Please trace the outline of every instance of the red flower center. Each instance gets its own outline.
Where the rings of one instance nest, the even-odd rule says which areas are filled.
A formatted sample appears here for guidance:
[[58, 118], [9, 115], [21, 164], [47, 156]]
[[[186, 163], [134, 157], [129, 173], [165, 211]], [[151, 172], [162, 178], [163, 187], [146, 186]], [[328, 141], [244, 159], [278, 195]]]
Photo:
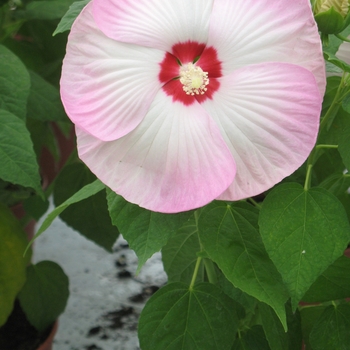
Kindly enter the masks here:
[[220, 84], [217, 78], [222, 77], [221, 68], [221, 63], [218, 59], [216, 50], [212, 47], [206, 47], [205, 44], [200, 44], [189, 40], [188, 42], [175, 44], [172, 48], [172, 53], [167, 52], [163, 60], [160, 64], [160, 68], [159, 78], [160, 82], [164, 84], [163, 89], [168, 96], [172, 96], [172, 100], [181, 102], [187, 106], [197, 101], [201, 103], [208, 98], [212, 99], [213, 95], [219, 88]]

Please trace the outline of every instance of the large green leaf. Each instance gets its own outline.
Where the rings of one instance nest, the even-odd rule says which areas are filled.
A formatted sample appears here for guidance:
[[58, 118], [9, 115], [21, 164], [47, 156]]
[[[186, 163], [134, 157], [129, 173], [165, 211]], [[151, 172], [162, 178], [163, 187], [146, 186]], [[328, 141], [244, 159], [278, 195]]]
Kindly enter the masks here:
[[34, 265], [30, 265], [27, 269], [27, 279], [22, 289], [18, 295], [22, 310], [24, 311], [28, 320], [37, 330], [42, 331], [46, 330], [58, 317], [64, 310], [68, 299], [69, 293], [68, 287], [69, 283], [68, 278], [60, 266], [54, 262], [48, 261], [42, 261]]
[[350, 304], [341, 304], [339, 305], [332, 305], [326, 308], [315, 324], [310, 334], [310, 343], [313, 350], [328, 350], [332, 349], [343, 350], [348, 350], [350, 342]]
[[0, 109], [0, 178], [11, 183], [33, 188], [38, 193], [42, 193], [41, 184], [41, 179], [39, 173], [39, 169], [29, 132], [26, 127], [25, 122], [8, 111]]
[[285, 350], [289, 349], [289, 341], [287, 333], [284, 330], [281, 323], [277, 317], [276, 314], [271, 307], [264, 303], [260, 303], [259, 308], [260, 314], [263, 321], [262, 324], [265, 334], [270, 346], [271, 350]]
[[4, 324], [12, 310], [14, 301], [17, 294], [25, 282], [26, 278], [26, 266], [30, 258], [30, 253], [24, 258], [23, 253], [27, 244], [27, 238], [25, 233], [19, 223], [7, 207], [1, 204], [0, 205], [0, 326]]
[[87, 4], [91, 0], [83, 0], [81, 1], [77, 1], [72, 4], [67, 12], [62, 18], [53, 34], [54, 35], [64, 32], [71, 29], [71, 27], [76, 18]]
[[236, 339], [231, 350], [272, 350], [269, 346], [268, 341], [266, 340], [263, 328], [259, 325], [255, 325], [249, 329], [245, 332], [240, 334], [240, 337]]
[[60, 95], [58, 89], [49, 83], [45, 80], [39, 75], [33, 72], [30, 72], [31, 84], [30, 94], [29, 95], [27, 109], [27, 117], [30, 118], [37, 119], [41, 121], [53, 121], [66, 120], [67, 118], [65, 113], [60, 99]]
[[313, 284], [303, 297], [303, 301], [310, 303], [321, 302], [345, 298], [350, 298], [350, 258], [343, 256], [338, 259], [323, 272]]
[[26, 6], [25, 10], [19, 12], [22, 17], [28, 20], [36, 19], [45, 20], [51, 20], [58, 19], [62, 18], [67, 11], [73, 0], [55, 0], [47, 1], [32, 1]]
[[217, 287], [208, 283], [202, 283], [195, 286], [190, 290], [186, 284], [177, 282], [166, 286], [153, 295], [146, 305], [141, 314], [139, 325], [139, 339], [142, 350], [227, 350], [231, 349], [235, 336], [237, 328], [237, 318], [234, 311], [234, 302]]
[[303, 337], [304, 342], [307, 350], [312, 350], [312, 349], [309, 342], [309, 338], [311, 331], [314, 326], [314, 325], [320, 317], [326, 308], [327, 306], [323, 305], [313, 306], [307, 305], [300, 308], [301, 321]]
[[[193, 273], [197, 259], [196, 253], [201, 250], [196, 222], [194, 217], [186, 223], [175, 235], [169, 239], [166, 245], [162, 249], [162, 258], [165, 271], [168, 277], [168, 282], [179, 282], [190, 283], [192, 278]], [[203, 263], [197, 276], [197, 281], [203, 281], [204, 272]]]
[[110, 190], [107, 196], [108, 205], [112, 223], [117, 226], [120, 232], [128, 242], [130, 247], [134, 250], [138, 257], [138, 265], [137, 274], [143, 265], [154, 253], [159, 251], [167, 242], [170, 237], [187, 221], [193, 212], [187, 212], [176, 214], [164, 214], [147, 210], [128, 202], [121, 197]]
[[350, 229], [348, 220], [342, 204], [332, 194], [321, 188], [315, 188], [305, 191], [301, 185], [293, 183], [287, 183], [279, 186], [269, 193], [264, 202], [260, 215], [259, 222], [261, 234], [266, 248], [270, 256], [285, 282], [292, 298], [292, 305], [294, 310], [305, 293], [321, 273], [338, 258], [342, 255], [350, 238]]
[[[89, 197], [76, 203], [71, 204], [68, 210], [63, 211], [60, 216], [63, 221], [86, 237], [110, 252], [112, 251], [112, 247], [116, 240], [119, 234], [118, 229], [112, 224], [108, 210], [105, 191], [101, 191]], [[93, 182], [96, 178], [83, 163], [76, 163], [66, 166], [60, 173], [56, 181], [54, 191], [54, 202], [57, 207], [69, 198], [86, 185]]]
[[22, 119], [25, 119], [26, 113], [27, 98], [28, 98], [30, 87], [30, 79], [29, 74], [26, 68], [20, 60], [20, 59], [4, 46], [0, 44], [0, 108], [8, 111], [12, 113], [16, 116]]
[[236, 287], [253, 296], [257, 299], [268, 304], [275, 310], [285, 329], [286, 329], [285, 303], [288, 298], [288, 294], [281, 277], [267, 254], [258, 231], [258, 210], [249, 204], [242, 202], [231, 204], [227, 204], [223, 202], [213, 202], [203, 209], [199, 218], [199, 227], [200, 239], [204, 249], [212, 260], [216, 263], [230, 282]]

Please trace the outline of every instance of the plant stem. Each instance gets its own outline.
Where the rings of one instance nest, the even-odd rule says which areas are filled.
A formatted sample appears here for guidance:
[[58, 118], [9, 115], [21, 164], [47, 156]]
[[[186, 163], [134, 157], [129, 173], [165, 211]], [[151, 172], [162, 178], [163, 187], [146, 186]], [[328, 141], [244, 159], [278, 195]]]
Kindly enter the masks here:
[[204, 258], [204, 264], [205, 268], [208, 278], [209, 282], [213, 284], [216, 284], [218, 280], [217, 281], [217, 277], [214, 264], [213, 264], [212, 260], [206, 258], [205, 260]]
[[307, 167], [307, 172], [304, 185], [304, 189], [305, 191], [309, 190], [309, 189], [311, 185], [311, 172], [313, 165], [314, 164], [308, 164]]
[[328, 149], [337, 149], [338, 147], [338, 145], [333, 145], [322, 144], [318, 145], [314, 148], [319, 149], [325, 148]]
[[250, 197], [246, 199], [248, 200], [255, 206], [259, 209], [263, 208], [262, 207], [259, 203], [254, 200], [254, 199]]
[[198, 273], [198, 272], [202, 258], [200, 257], [198, 257], [196, 263], [192, 278], [189, 288], [191, 290], [192, 290], [196, 280]]

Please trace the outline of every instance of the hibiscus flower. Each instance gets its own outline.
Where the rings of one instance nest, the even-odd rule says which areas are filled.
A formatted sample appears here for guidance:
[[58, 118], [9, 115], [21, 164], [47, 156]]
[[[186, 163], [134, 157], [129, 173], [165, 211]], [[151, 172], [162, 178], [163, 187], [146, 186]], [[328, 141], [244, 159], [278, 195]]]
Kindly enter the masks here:
[[200, 207], [215, 199], [233, 201], [256, 195], [268, 189], [296, 170], [306, 159], [316, 141], [322, 97], [325, 87], [325, 73], [320, 40], [308, 0], [92, 0], [83, 10], [72, 27], [63, 64], [61, 83], [61, 97], [67, 113], [76, 126], [78, 152], [80, 157], [100, 180], [127, 200], [150, 210], [168, 213], [184, 211]]

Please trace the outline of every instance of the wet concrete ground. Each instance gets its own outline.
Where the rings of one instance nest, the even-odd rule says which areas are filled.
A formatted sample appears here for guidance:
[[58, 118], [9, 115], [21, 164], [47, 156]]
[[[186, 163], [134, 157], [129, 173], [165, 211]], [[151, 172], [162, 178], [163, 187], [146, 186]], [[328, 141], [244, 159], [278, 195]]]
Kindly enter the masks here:
[[52, 350], [139, 350], [137, 335], [137, 321], [146, 299], [167, 281], [162, 267], [160, 253], [155, 254], [142, 269], [139, 275], [135, 276], [137, 265], [137, 257], [127, 246], [126, 241], [121, 238], [115, 243], [113, 255], [107, 252], [68, 227], [61, 220], [56, 219], [48, 230], [41, 235], [35, 242], [34, 261], [49, 260], [57, 262], [64, 270], [70, 280], [70, 297], [65, 312], [59, 317], [59, 327]]

